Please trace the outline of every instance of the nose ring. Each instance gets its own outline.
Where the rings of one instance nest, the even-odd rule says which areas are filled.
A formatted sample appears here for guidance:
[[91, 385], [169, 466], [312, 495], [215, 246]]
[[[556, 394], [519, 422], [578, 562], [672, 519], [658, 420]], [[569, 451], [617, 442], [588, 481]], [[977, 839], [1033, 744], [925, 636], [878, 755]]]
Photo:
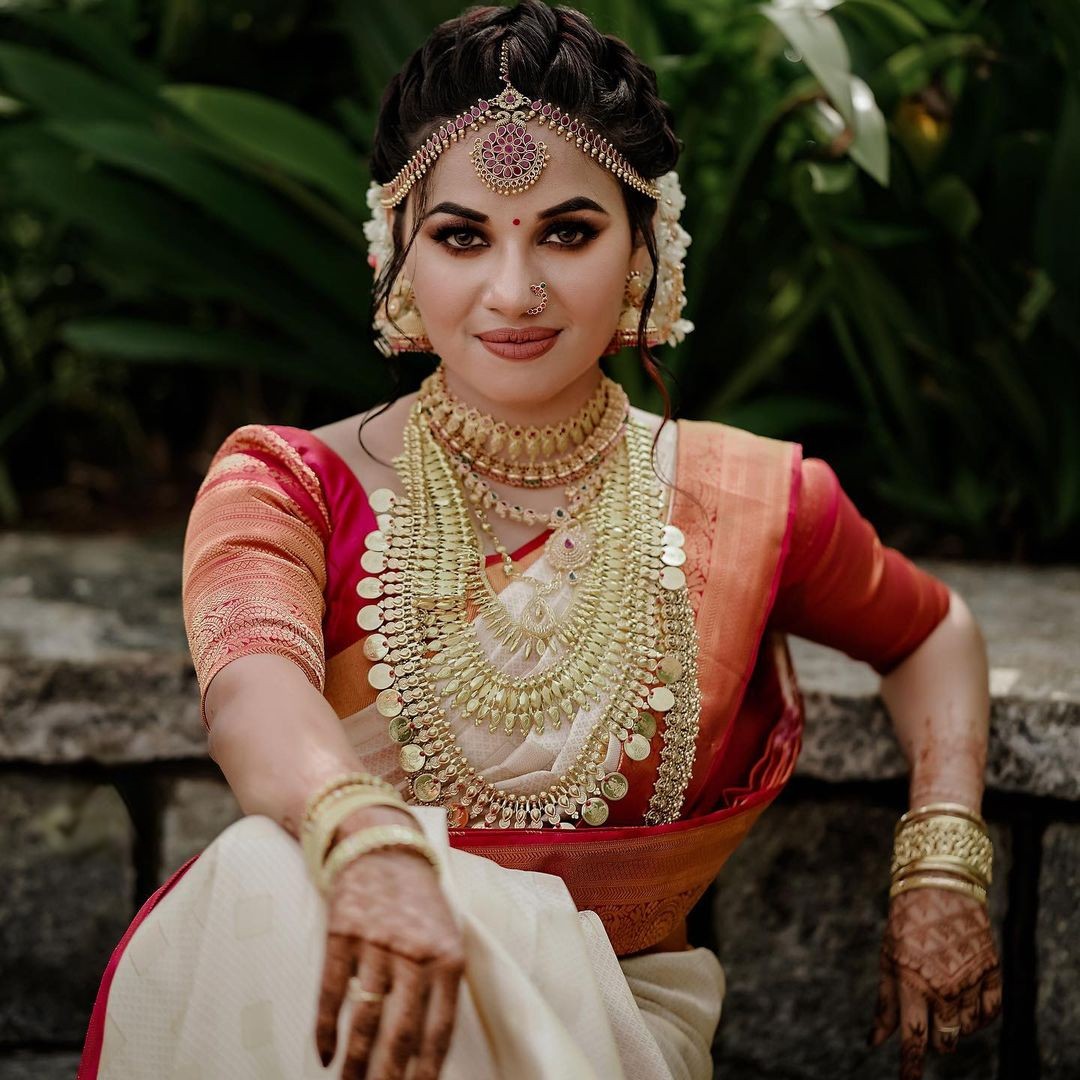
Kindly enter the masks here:
[[537, 315], [543, 312], [547, 305], [548, 299], [546, 282], [542, 281], [529, 286], [532, 293], [540, 298], [540, 303], [526, 310], [525, 314], [530, 315]]

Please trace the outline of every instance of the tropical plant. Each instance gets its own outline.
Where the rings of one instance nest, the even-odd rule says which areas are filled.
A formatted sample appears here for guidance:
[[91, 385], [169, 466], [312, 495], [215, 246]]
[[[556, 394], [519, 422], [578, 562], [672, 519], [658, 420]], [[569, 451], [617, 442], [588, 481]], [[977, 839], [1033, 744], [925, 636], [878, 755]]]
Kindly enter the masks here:
[[[626, 38], [656, 68], [686, 147], [680, 172], [687, 197], [689, 316], [698, 327], [684, 345], [663, 355], [687, 411], [803, 442], [807, 452], [825, 455], [875, 515], [921, 528], [907, 537], [973, 554], [1032, 558], [1073, 557], [1080, 534], [1080, 277], [1075, 258], [1080, 168], [1080, 13], [1064, 0], [996, 9], [955, 0], [601, 0], [583, 5], [601, 26]], [[367, 331], [369, 275], [362, 232], [367, 153], [378, 97], [388, 77], [436, 22], [460, 11], [460, 3], [335, 0], [312, 9], [298, 0], [161, 2], [148, 23], [130, 0], [67, 5], [10, 1], [0, 12], [0, 341], [0, 453], [41, 442], [50, 417], [100, 416], [135, 459], [149, 434], [147, 394], [194, 409], [242, 370], [251, 385], [302, 388], [289, 407], [306, 417], [355, 411], [388, 389]], [[614, 364], [640, 405], [659, 404], [627, 353]], [[0, 512], [14, 521], [18, 499], [0, 471]]]

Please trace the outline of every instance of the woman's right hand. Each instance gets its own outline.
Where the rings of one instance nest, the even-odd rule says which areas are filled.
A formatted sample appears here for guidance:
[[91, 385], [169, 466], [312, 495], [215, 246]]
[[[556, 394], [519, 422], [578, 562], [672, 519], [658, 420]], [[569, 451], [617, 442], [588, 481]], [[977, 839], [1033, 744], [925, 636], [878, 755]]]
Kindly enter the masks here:
[[[436, 1080], [447, 1052], [455, 1020], [457, 996], [465, 960], [463, 939], [431, 864], [420, 854], [404, 847], [374, 850], [353, 861], [338, 876], [328, 897], [328, 935], [315, 1041], [325, 1067], [335, 1055], [338, 1017], [351, 976], [358, 975], [362, 989], [385, 995], [382, 1000], [355, 1004], [342, 1074], [343, 1080], [402, 1080], [411, 1057], [417, 1058], [412, 1080]], [[406, 811], [387, 807], [372, 807], [357, 811], [341, 827], [344, 835], [376, 824], [406, 824], [420, 831], [415, 818]]]

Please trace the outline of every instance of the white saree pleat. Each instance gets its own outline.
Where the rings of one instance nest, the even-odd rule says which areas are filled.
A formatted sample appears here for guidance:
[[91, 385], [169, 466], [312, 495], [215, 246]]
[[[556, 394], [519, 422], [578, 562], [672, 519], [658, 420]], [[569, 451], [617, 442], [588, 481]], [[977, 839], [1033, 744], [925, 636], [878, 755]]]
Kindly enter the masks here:
[[[449, 848], [442, 808], [419, 808], [416, 815], [444, 860], [442, 886], [464, 930], [467, 958], [452, 1043], [441, 1076], [446, 1080], [620, 1080], [706, 1080], [713, 1075], [709, 1044], [719, 1021], [724, 975], [716, 957], [704, 948], [618, 960], [595, 913], [577, 912], [561, 878], [506, 869], [478, 856]], [[285, 1080], [341, 1076], [345, 1040], [327, 1071], [318, 1063], [313, 1036], [325, 941], [325, 904], [308, 877], [297, 842], [266, 817], [247, 817], [223, 832], [138, 928], [121, 958], [110, 990], [100, 1080], [141, 1080], [150, 1076], [182, 1080]], [[348, 1005], [339, 1030], [348, 1030]]]

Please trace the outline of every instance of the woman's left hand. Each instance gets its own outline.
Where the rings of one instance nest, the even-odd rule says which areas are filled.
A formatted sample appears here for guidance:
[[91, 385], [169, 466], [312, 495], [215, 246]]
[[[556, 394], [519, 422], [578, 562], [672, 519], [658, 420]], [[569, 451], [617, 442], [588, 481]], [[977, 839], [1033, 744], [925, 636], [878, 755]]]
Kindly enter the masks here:
[[892, 898], [880, 957], [881, 975], [876, 1011], [869, 1043], [874, 1048], [886, 1040], [899, 1025], [901, 1032], [900, 1080], [921, 1080], [928, 1041], [939, 1053], [952, 1053], [956, 1048], [959, 1036], [971, 1034], [994, 1019], [1001, 1012], [1002, 990], [1000, 963], [986, 907], [973, 898], [952, 891], [927, 887], [912, 890]]

